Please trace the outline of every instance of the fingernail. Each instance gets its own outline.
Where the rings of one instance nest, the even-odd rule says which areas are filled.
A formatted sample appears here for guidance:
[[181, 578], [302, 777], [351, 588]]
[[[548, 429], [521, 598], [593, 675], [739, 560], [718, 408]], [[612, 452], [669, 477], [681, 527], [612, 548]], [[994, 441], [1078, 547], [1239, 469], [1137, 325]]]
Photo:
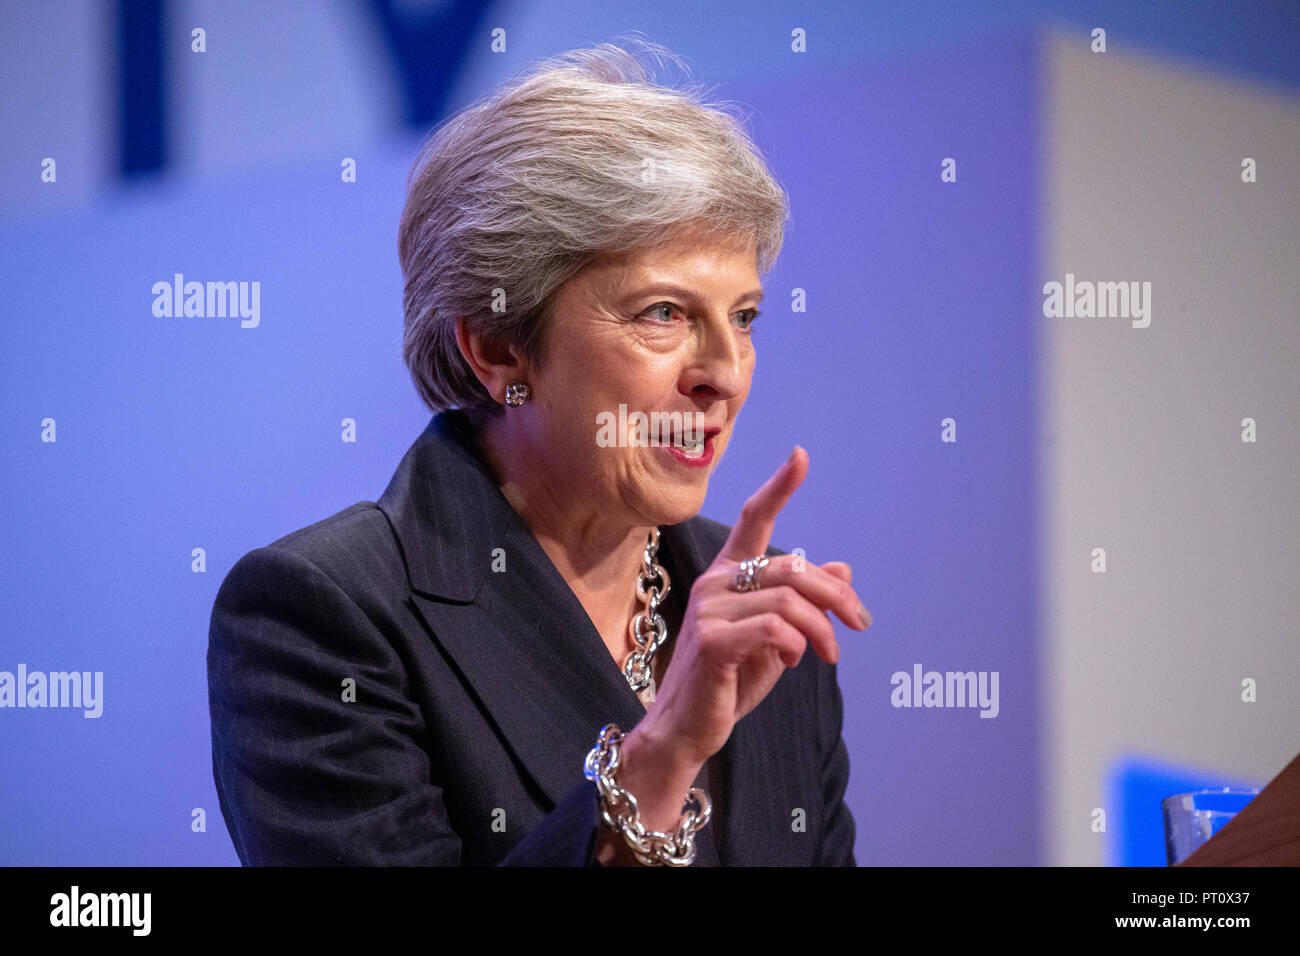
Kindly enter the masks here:
[[798, 450], [800, 446], [796, 444], [795, 448], [787, 460], [787, 464], [793, 461], [796, 456]]
[[869, 612], [862, 603], [858, 603], [858, 614], [864, 629], [870, 627], [873, 621], [873, 620]]

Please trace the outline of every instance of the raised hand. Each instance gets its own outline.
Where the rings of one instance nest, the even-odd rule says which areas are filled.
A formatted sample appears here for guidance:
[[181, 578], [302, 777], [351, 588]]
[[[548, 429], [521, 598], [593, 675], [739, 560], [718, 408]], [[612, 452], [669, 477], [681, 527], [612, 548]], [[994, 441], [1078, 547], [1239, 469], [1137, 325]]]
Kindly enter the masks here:
[[736, 723], [768, 694], [786, 668], [798, 665], [808, 645], [826, 662], [837, 662], [841, 653], [827, 612], [833, 611], [847, 626], [864, 631], [872, 621], [851, 585], [851, 569], [841, 561], [818, 566], [791, 555], [772, 557], [758, 573], [759, 590], [740, 593], [733, 589], [740, 562], [766, 552], [777, 516], [804, 479], [809, 466], [806, 451], [799, 448], [746, 503], [717, 559], [693, 584], [683, 623], [654, 705], [624, 743], [624, 785], [638, 796], [646, 826], [671, 827], [676, 823], [683, 797], [703, 764], [726, 743]]

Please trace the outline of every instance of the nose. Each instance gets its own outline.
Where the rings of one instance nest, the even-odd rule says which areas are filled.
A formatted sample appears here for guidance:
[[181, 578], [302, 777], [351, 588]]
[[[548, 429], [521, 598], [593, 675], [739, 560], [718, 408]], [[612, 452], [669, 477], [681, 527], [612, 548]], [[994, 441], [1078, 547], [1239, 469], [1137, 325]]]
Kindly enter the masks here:
[[725, 401], [743, 392], [752, 373], [752, 348], [745, 333], [738, 331], [732, 324], [728, 315], [720, 318], [715, 316], [697, 324], [694, 356], [683, 374], [680, 385], [681, 392], [690, 396], [706, 395]]

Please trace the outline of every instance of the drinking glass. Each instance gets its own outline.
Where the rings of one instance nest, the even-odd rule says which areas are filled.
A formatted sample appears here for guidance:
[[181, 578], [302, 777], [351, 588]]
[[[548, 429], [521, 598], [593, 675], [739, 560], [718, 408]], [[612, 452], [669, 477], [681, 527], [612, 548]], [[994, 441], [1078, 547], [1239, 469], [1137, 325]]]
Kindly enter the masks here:
[[1245, 790], [1224, 788], [1217, 790], [1203, 790], [1173, 795], [1162, 800], [1168, 864], [1172, 866], [1183, 861], [1215, 834], [1259, 793], [1259, 789]]

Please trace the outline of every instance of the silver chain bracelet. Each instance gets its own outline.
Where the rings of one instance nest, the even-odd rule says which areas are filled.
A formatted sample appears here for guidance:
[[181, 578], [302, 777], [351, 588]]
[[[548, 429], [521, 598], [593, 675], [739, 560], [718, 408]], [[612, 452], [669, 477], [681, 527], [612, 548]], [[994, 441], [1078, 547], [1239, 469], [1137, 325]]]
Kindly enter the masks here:
[[692, 787], [687, 796], [675, 834], [658, 831], [647, 831], [640, 821], [637, 801], [632, 794], [618, 785], [614, 777], [620, 766], [620, 747], [624, 736], [617, 725], [610, 723], [602, 728], [597, 744], [587, 755], [584, 772], [587, 779], [595, 783], [600, 795], [602, 820], [609, 826], [621, 834], [641, 865], [688, 866], [693, 863], [696, 855], [695, 834], [707, 824], [711, 816], [711, 801], [703, 790]]

